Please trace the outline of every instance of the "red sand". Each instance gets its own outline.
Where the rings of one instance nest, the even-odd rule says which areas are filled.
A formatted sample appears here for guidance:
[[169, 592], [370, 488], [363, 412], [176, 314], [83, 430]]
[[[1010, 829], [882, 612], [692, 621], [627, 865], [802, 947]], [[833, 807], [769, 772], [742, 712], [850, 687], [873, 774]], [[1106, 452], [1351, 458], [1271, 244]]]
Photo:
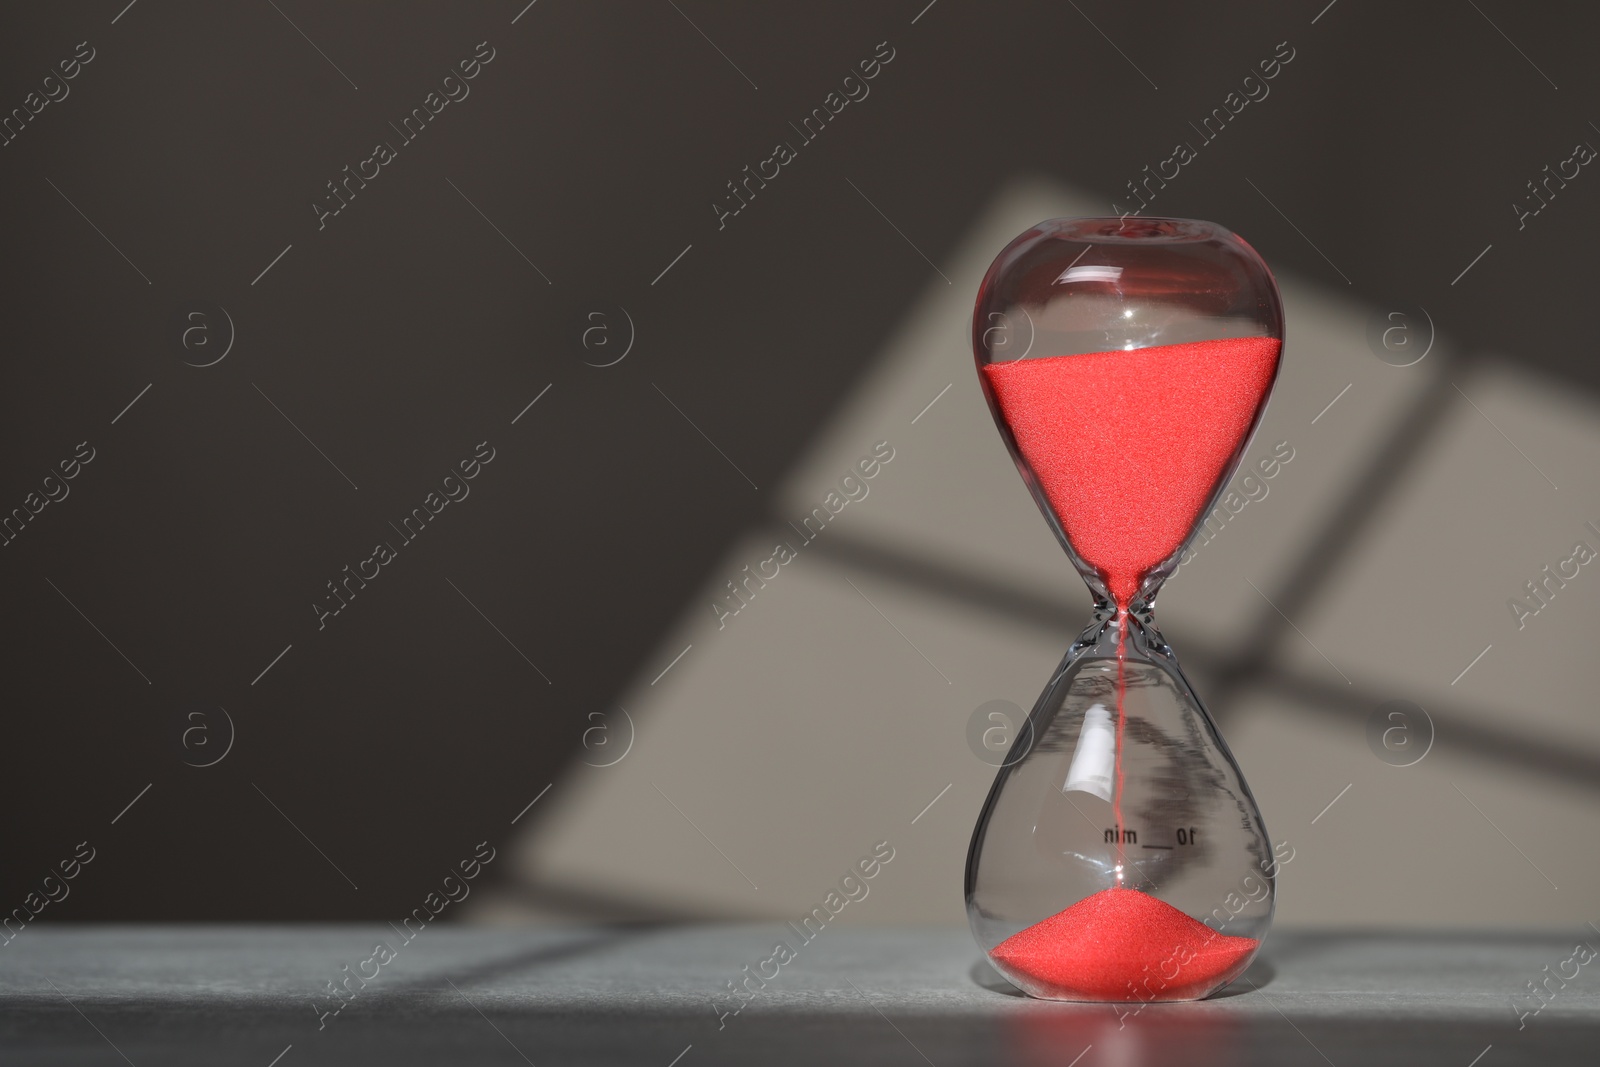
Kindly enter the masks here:
[[1252, 423], [1276, 370], [1280, 345], [1277, 339], [1252, 337], [986, 364], [982, 368], [1020, 449], [1081, 558], [1098, 569], [1119, 606], [1126, 606], [1146, 573], [1180, 548]]
[[1192, 999], [1210, 993], [1217, 984], [1233, 977], [1260, 945], [1254, 938], [1223, 935], [1157, 898], [1136, 890], [1115, 888], [1100, 891], [1001, 942], [991, 953], [994, 960], [1045, 987], [1048, 993], [1063, 999], [1114, 1001]]
[[[1021, 453], [1078, 554], [1097, 569], [1119, 608], [1117, 742], [1113, 807], [1116, 824], [1121, 825], [1125, 611], [1146, 574], [1181, 548], [1250, 428], [1276, 370], [1281, 343], [1273, 338], [1240, 338], [983, 365], [983, 371]], [[1115, 887], [1098, 892], [1001, 942], [991, 953], [995, 961], [1039, 986], [1038, 993], [1068, 999], [1121, 1001], [1193, 999], [1236, 976], [1260, 944], [1253, 938], [1225, 936], [1151, 895]]]

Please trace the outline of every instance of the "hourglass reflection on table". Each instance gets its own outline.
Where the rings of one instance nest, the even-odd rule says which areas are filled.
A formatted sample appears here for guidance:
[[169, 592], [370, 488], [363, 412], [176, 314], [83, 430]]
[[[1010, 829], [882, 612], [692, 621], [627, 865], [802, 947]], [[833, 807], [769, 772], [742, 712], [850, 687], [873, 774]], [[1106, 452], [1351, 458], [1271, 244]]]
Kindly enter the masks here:
[[982, 388], [1023, 479], [1093, 596], [1092, 618], [1051, 677], [993, 784], [974, 832], [965, 873], [970, 927], [995, 968], [1026, 993], [1044, 999], [1106, 1001], [1192, 1000], [1213, 994], [1245, 972], [1272, 920], [1277, 860], [1249, 786], [1155, 624], [1152, 603], [1205, 514], [1216, 505], [1258, 423], [1277, 373], [1284, 334], [1279, 292], [1263, 261], [1242, 239], [1211, 223], [1180, 219], [1084, 218], [1049, 220], [1020, 235], [997, 257], [981, 285], [973, 319], [973, 342]]

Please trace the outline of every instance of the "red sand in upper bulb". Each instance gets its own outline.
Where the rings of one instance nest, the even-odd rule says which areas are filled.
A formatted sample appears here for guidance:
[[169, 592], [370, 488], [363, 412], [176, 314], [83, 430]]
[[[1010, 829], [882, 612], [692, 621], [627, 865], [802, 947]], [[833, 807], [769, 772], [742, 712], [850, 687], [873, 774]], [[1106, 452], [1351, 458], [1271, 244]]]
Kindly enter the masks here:
[[1043, 987], [1045, 992], [1061, 999], [1108, 1001], [1191, 1000], [1209, 993], [1221, 982], [1233, 978], [1259, 947], [1258, 939], [1221, 934], [1165, 902], [1135, 889], [1111, 888], [1096, 893], [1003, 941], [990, 953], [994, 960]]
[[1280, 344], [1275, 338], [1251, 337], [985, 364], [982, 368], [1020, 450], [1080, 557], [1099, 570], [1118, 606], [1127, 606], [1146, 573], [1177, 551], [1194, 526], [1219, 479], [1250, 428], [1277, 366]]

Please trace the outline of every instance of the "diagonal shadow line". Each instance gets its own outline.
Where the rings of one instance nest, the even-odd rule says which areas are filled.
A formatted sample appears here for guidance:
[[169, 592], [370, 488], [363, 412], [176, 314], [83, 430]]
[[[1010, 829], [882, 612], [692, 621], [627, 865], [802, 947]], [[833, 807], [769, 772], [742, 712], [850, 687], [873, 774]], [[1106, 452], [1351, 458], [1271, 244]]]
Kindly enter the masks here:
[[[1064, 641], [1075, 635], [1087, 613], [1085, 607], [1040, 594], [1029, 587], [980, 574], [934, 558], [831, 530], [807, 548], [807, 553], [838, 566], [855, 568], [1014, 622], [1060, 632]], [[1600, 790], [1600, 758], [1576, 749], [1568, 742], [1535, 740], [1524, 733], [1482, 724], [1497, 717], [1488, 710], [1459, 704], [1432, 705], [1428, 710], [1434, 721], [1437, 746], [1542, 775], [1553, 775], [1578, 786]], [[1251, 687], [1293, 698], [1297, 709], [1350, 722], [1360, 716], [1361, 723], [1383, 701], [1397, 694], [1376, 692], [1360, 681], [1353, 686], [1328, 682], [1265, 661], [1233, 684], [1232, 697]], [[1187, 639], [1177, 651], [1186, 668], [1216, 679], [1224, 669], [1236, 668], [1243, 658], [1226, 655], [1214, 645]], [[1220, 689], [1214, 682], [1207, 691]]]
[[[354, 1014], [370, 1011], [376, 1018], [399, 1002], [411, 1003], [423, 998], [447, 1002], [453, 999], [444, 986], [446, 979], [463, 985], [512, 976], [603, 951], [626, 942], [636, 941], [670, 931], [661, 927], [588, 926], [563, 929], [546, 925], [525, 931], [502, 929], [491, 931], [499, 939], [514, 942], [521, 936], [536, 940], [530, 945], [503, 950], [495, 958], [484, 959], [492, 949], [479, 950], [473, 959], [432, 967], [424, 959], [425, 948], [400, 948], [396, 957], [370, 984], [357, 989], [346, 1005]], [[305, 990], [291, 994], [282, 988], [247, 993], [224, 989], [184, 990], [179, 999], [189, 1012], [213, 1006], [229, 1010], [243, 1003], [271, 1010], [280, 995], [299, 1013], [308, 999], [334, 1003], [309, 983]], [[125, 991], [105, 992], [93, 990], [73, 994], [75, 1002], [132, 1011], [131, 1005], [149, 1004], [148, 1015], [154, 1017], [172, 1008], [171, 994], [143, 994], [130, 998]], [[394, 948], [399, 941], [385, 925], [361, 923], [326, 927], [331, 934], [356, 936], [364, 929]], [[20, 997], [9, 991], [0, 993], [0, 1005], [35, 1010], [53, 1005], [53, 996]], [[459, 933], [473, 933], [473, 927], [447, 922], [443, 927]], [[352, 965], [362, 956], [347, 952], [336, 961]], [[464, 947], [460, 940], [449, 940], [443, 949], [459, 951]], [[315, 975], [317, 979], [341, 977], [330, 968]], [[565, 938], [552, 944], [548, 939], [558, 936]], [[392, 974], [387, 967], [403, 968]], [[428, 939], [419, 936], [419, 945]]]
[[[1577, 749], [1572, 743], [1534, 740], [1526, 734], [1484, 725], [1485, 711], [1468, 712], [1458, 705], [1446, 709], [1429, 711], [1434, 721], [1436, 748], [1457, 750], [1543, 776], [1560, 778], [1570, 784], [1600, 790], [1600, 760]], [[1292, 698], [1310, 712], [1361, 727], [1379, 699], [1342, 684], [1333, 683], [1269, 666], [1252, 684], [1257, 687]]]
[[[876, 576], [934, 593], [1015, 622], [1076, 636], [1090, 618], [1091, 602], [1086, 588], [1079, 587], [1082, 594], [1076, 602], [1037, 592], [1030, 588], [991, 577], [950, 562], [832, 529], [805, 547], [805, 553], [843, 565], [868, 571]], [[1075, 577], [1069, 566], [1064, 567], [1063, 586], [1068, 586]], [[782, 520], [774, 518], [773, 522], [781, 526]]]
[[[390, 976], [383, 973], [351, 998], [350, 1007], [359, 1008], [364, 1000], [374, 1003], [422, 994], [450, 995], [444, 989], [445, 980], [468, 986], [485, 980], [513, 976], [545, 966], [601, 952], [622, 942], [649, 936], [653, 931], [645, 927], [591, 926], [573, 929], [574, 937], [552, 944], [542, 941], [553, 933], [561, 933], [560, 928], [540, 927], [529, 931], [501, 930], [507, 940], [514, 940], [524, 932], [541, 940], [527, 947], [513, 949], [495, 958], [428, 968], [428, 964], [419, 960], [426, 947], [411, 948], [410, 970], [405, 970], [408, 960], [407, 947], [400, 947], [392, 965], [403, 969]], [[396, 948], [401, 940], [383, 926], [373, 926], [377, 938]], [[443, 928], [464, 931], [473, 929], [451, 922]], [[418, 935], [416, 942], [421, 947], [426, 940], [425, 935]], [[460, 948], [459, 943], [452, 942], [450, 948]]]
[[1275, 590], [1270, 602], [1278, 607], [1264, 609], [1242, 643], [1242, 653], [1219, 666], [1212, 688], [1218, 706], [1225, 706], [1236, 691], [1267, 672], [1287, 629], [1279, 613], [1289, 618], [1301, 617], [1341, 568], [1357, 546], [1361, 536], [1420, 462], [1426, 443], [1441, 430], [1455, 394], [1451, 379], [1476, 368], [1477, 356], [1458, 357], [1441, 353], [1434, 375], [1408, 409], [1399, 416], [1386, 439], [1373, 454], [1366, 467], [1333, 510], [1331, 518], [1304, 547], [1286, 579]]
[[632, 928], [702, 922], [762, 922], [771, 920], [767, 913], [731, 911], [725, 908], [688, 907], [624, 893], [593, 883], [561, 882], [534, 877], [526, 880], [520, 879], [497, 886], [497, 891], [512, 896], [514, 903], [556, 911], [566, 917], [589, 923], [599, 923]]
[[[384, 994], [397, 995], [413, 991], [435, 992], [446, 979], [461, 984], [469, 985], [483, 980], [514, 975], [539, 967], [585, 956], [611, 947], [620, 942], [643, 936], [647, 931], [611, 927], [581, 931], [582, 936], [557, 944], [541, 944], [511, 952], [498, 958], [477, 963], [463, 964], [415, 975], [397, 976], [394, 982], [374, 987], [376, 1000]], [[540, 931], [540, 937], [549, 932], [546, 927]], [[397, 962], [404, 960], [403, 948]], [[515, 937], [515, 931], [504, 931], [510, 936]]]

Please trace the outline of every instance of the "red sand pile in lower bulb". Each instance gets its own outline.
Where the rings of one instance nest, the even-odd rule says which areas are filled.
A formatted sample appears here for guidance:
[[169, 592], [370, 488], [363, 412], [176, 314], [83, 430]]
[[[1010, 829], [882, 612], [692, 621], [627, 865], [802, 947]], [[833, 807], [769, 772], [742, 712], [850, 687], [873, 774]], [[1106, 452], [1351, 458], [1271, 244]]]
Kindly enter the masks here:
[[1139, 890], [1116, 888], [1100, 891], [1001, 942], [990, 954], [997, 963], [1036, 984], [1038, 993], [1060, 999], [1107, 1001], [1185, 1000], [1203, 996], [1236, 975], [1259, 947], [1258, 939], [1223, 935], [1172, 906]]
[[1242, 444], [1276, 370], [1281, 342], [1274, 338], [1250, 337], [986, 364], [982, 368], [1021, 452], [1079, 555], [1100, 572], [1118, 606], [1126, 607], [1147, 572], [1181, 548], [1228, 463]]

